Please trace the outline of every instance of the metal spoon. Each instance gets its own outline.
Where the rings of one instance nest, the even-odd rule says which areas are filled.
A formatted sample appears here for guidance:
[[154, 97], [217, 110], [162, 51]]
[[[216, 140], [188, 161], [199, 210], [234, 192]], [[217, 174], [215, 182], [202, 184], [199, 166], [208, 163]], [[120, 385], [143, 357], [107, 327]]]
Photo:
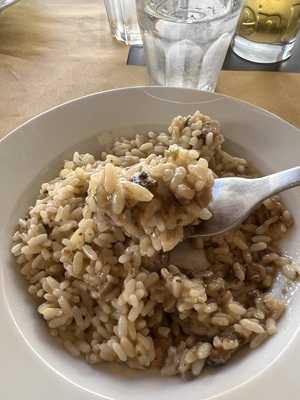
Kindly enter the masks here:
[[192, 231], [187, 231], [187, 237], [208, 237], [224, 233], [236, 227], [242, 223], [256, 207], [268, 198], [281, 192], [300, 185], [300, 167], [296, 167], [291, 169], [260, 178], [256, 179], [236, 178], [238, 177], [216, 179], [213, 189], [213, 199], [209, 206], [213, 216], [210, 220], [203, 222], [198, 226], [194, 227]]

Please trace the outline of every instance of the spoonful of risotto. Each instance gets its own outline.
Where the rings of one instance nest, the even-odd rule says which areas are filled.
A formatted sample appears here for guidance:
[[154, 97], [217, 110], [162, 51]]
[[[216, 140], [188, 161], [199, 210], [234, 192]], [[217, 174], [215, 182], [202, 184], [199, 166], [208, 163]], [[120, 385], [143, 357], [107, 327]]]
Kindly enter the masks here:
[[296, 167], [257, 179], [250, 179], [234, 177], [215, 179], [212, 191], [212, 199], [208, 207], [212, 215], [210, 219], [203, 221], [198, 225], [188, 229], [186, 233], [186, 237], [208, 237], [224, 233], [236, 227], [242, 223], [258, 205], [268, 198], [284, 191], [300, 185], [300, 167]]
[[[152, 256], [159, 251], [168, 252], [175, 248], [180, 242], [190, 237], [207, 237], [224, 233], [242, 223], [256, 206], [269, 197], [289, 188], [300, 185], [300, 167], [258, 179], [232, 178], [224, 178], [216, 179], [206, 159], [199, 157], [198, 151], [186, 149], [175, 144], [167, 149], [163, 156], [152, 154], [138, 163], [126, 168], [119, 167], [109, 162], [99, 168], [91, 177], [88, 188], [86, 218], [96, 217], [98, 225], [106, 229], [107, 223], [119, 227], [126, 236], [138, 243], [141, 256]], [[79, 239], [80, 229], [69, 239], [76, 244]]]

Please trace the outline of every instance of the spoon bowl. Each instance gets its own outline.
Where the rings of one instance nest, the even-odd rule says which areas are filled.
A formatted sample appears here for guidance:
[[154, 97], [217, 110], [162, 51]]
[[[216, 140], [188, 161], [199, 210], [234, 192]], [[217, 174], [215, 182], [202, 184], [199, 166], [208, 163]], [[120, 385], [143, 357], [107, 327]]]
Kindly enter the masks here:
[[216, 179], [213, 189], [213, 199], [209, 206], [210, 210], [213, 214], [212, 218], [207, 221], [203, 221], [200, 225], [187, 232], [187, 237], [209, 237], [222, 234], [240, 225], [249, 216], [252, 211], [268, 198], [281, 192], [300, 185], [300, 167], [293, 168], [260, 178], [252, 179], [233, 177]]

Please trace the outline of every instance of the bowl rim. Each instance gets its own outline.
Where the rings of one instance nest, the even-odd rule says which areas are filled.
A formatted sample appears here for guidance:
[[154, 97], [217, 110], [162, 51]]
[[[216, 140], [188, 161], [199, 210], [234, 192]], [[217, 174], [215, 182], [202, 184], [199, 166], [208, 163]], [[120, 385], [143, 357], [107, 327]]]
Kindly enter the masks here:
[[[164, 87], [156, 85], [151, 86], [149, 85], [139, 85], [135, 86], [131, 86], [119, 88], [114, 88], [106, 90], [92, 92], [82, 96], [75, 97], [69, 100], [62, 102], [36, 114], [6, 133], [0, 139], [0, 144], [6, 141], [9, 137], [20, 129], [27, 126], [36, 119], [55, 110], [66, 106], [69, 104], [81, 101], [87, 98], [115, 92], [132, 91], [144, 91], [148, 96], [153, 96], [151, 93], [147, 93], [147, 90], [159, 89], [166, 90], [184, 91], [194, 93], [201, 93], [205, 95], [210, 95], [229, 100], [233, 102], [241, 103], [259, 112], [268, 114], [271, 119], [278, 120], [290, 126], [290, 127], [299, 131], [300, 134], [300, 128], [271, 111], [245, 100], [236, 97], [221, 93], [211, 93], [196, 89], [179, 87], [175, 86], [169, 87]], [[171, 103], [194, 104], [201, 104], [201, 102], [182, 102], [172, 101], [168, 99], [161, 98], [158, 96], [154, 96], [160, 100]], [[12, 0], [18, 3], [19, 0]]]

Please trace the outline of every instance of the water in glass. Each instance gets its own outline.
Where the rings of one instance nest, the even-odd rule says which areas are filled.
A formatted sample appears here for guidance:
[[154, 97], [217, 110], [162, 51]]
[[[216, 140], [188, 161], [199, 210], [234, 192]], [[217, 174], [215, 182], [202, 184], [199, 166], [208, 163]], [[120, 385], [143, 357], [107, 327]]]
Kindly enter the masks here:
[[139, 28], [137, 19], [136, 8], [136, 0], [104, 0], [105, 5], [110, 26], [112, 34], [117, 40], [124, 42], [129, 45], [141, 44], [142, 42]]
[[137, 0], [139, 22], [142, 33], [148, 70], [153, 84], [169, 86], [190, 87], [210, 91], [214, 91], [218, 77], [224, 61], [225, 56], [235, 31], [243, 0]]

